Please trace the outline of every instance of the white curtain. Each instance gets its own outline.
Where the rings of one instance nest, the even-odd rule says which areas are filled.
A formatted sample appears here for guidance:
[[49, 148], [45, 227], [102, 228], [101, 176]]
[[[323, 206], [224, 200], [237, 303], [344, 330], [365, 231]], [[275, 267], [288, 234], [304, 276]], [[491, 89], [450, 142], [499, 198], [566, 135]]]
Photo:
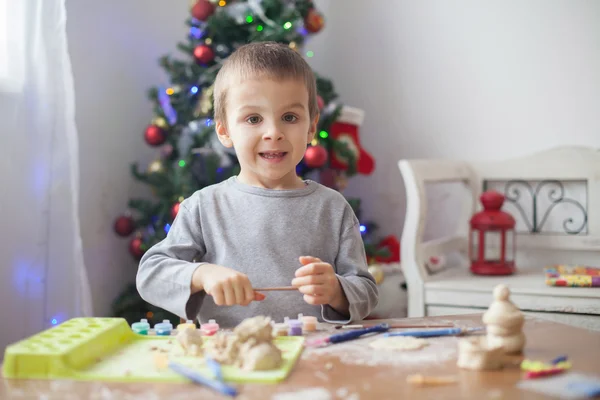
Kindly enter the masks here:
[[65, 0], [0, 0], [0, 306], [0, 359], [6, 345], [74, 317], [92, 315], [91, 293], [83, 258], [78, 209], [79, 189], [79, 169], [78, 136], [75, 124], [75, 106], [73, 78], [67, 45]]

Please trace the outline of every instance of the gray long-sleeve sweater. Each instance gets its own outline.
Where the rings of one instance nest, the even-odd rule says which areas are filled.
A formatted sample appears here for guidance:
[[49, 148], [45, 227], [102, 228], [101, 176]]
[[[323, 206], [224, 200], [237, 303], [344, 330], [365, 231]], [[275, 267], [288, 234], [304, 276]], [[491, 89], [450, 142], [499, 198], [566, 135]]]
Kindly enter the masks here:
[[[198, 318], [202, 323], [214, 318], [223, 327], [233, 327], [246, 318], [264, 314], [279, 322], [287, 316], [293, 319], [297, 314], [312, 315], [329, 322], [344, 323], [364, 319], [378, 303], [378, 291], [374, 280], [367, 270], [366, 257], [357, 219], [351, 207], [341, 194], [309, 179], [304, 188], [289, 190], [273, 190], [245, 185], [233, 177], [225, 181], [199, 190], [181, 203], [178, 214], [165, 239], [149, 249], [141, 259], [136, 280], [139, 293], [146, 301], [184, 318], [193, 319]], [[300, 292], [268, 292], [265, 301], [253, 302], [248, 306], [217, 306], [204, 291], [191, 295], [191, 277], [196, 268], [210, 268], [209, 264], [222, 265], [246, 274], [254, 287], [289, 286], [294, 276], [296, 269], [300, 268], [299, 256], [315, 256], [333, 266], [350, 305], [350, 315], [341, 315], [329, 306], [308, 305]]]

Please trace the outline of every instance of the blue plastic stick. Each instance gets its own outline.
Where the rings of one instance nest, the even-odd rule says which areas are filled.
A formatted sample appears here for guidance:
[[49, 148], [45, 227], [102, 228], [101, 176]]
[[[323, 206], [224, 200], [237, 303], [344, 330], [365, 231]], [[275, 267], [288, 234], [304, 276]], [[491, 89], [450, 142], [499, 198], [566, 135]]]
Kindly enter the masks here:
[[215, 360], [210, 357], [206, 356], [206, 363], [209, 368], [214, 375], [216, 379], [222, 382], [225, 380], [223, 378], [221, 364], [219, 363]]
[[443, 336], [456, 335], [467, 332], [471, 332], [481, 330], [484, 328], [470, 328], [466, 329], [460, 328], [448, 328], [446, 329], [439, 329], [429, 330], [413, 331], [397, 332], [387, 333], [383, 336], [387, 337], [400, 336], [425, 337], [430, 337]]
[[189, 368], [183, 365], [174, 362], [170, 362], [168, 367], [175, 372], [187, 378], [196, 383], [206, 386], [215, 390], [223, 394], [230, 396], [237, 396], [237, 389], [222, 382], [208, 378]]
[[560, 356], [554, 359], [549, 363], [553, 364], [557, 364], [561, 362], [567, 361], [567, 356]]
[[332, 343], [338, 343], [357, 338], [366, 334], [380, 332], [384, 332], [390, 330], [389, 324], [382, 324], [367, 328], [353, 331], [350, 331], [345, 333], [335, 334], [327, 338], [327, 342]]

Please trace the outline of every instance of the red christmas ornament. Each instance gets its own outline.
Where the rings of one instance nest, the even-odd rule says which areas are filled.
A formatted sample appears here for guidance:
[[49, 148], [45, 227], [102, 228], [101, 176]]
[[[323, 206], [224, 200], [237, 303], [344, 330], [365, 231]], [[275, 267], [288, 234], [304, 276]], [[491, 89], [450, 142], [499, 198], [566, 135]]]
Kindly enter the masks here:
[[325, 104], [323, 98], [319, 95], [317, 95], [317, 101], [318, 109], [321, 110], [322, 110]]
[[201, 64], [208, 64], [214, 60], [215, 54], [211, 47], [206, 45], [199, 45], [194, 48], [193, 54], [197, 62]]
[[114, 229], [116, 233], [120, 236], [124, 237], [128, 236], [133, 232], [135, 228], [135, 224], [132, 218], [127, 216], [121, 216], [116, 219], [114, 225]]
[[316, 33], [321, 30], [324, 26], [324, 18], [319, 12], [314, 9], [310, 9], [304, 21], [304, 24], [307, 30], [312, 33]]
[[147, 143], [152, 146], [159, 146], [166, 142], [166, 132], [161, 128], [155, 125], [150, 125], [145, 129], [144, 137]]
[[129, 246], [129, 251], [134, 258], [138, 260], [142, 257], [145, 252], [142, 248], [142, 246], [143, 242], [141, 238], [135, 237], [130, 241]]
[[213, 14], [215, 10], [215, 6], [210, 1], [206, 0], [198, 0], [191, 9], [191, 15], [196, 19], [201, 21], [205, 21]]
[[484, 210], [473, 215], [470, 221], [469, 252], [471, 263], [471, 272], [480, 275], [509, 275], [515, 273], [515, 219], [509, 214], [501, 210], [505, 197], [501, 193], [494, 191], [483, 192], [480, 198]]
[[[364, 111], [354, 108], [344, 106], [338, 119], [330, 126], [330, 137], [335, 140], [343, 142], [353, 154], [356, 165], [356, 171], [361, 174], [368, 175], [374, 171], [375, 166], [375, 162], [372, 156], [365, 150], [361, 146], [358, 131], [364, 119]], [[340, 154], [333, 151], [330, 166], [333, 168], [345, 171], [348, 169], [348, 159]]]
[[305, 152], [304, 161], [307, 166], [311, 168], [319, 168], [323, 166], [327, 162], [328, 156], [327, 150], [323, 146], [318, 145], [314, 146], [309, 146]]
[[400, 262], [400, 244], [397, 238], [393, 235], [389, 235], [380, 242], [377, 247], [380, 249], [387, 248], [390, 254], [388, 257], [378, 256], [375, 257], [376, 261], [380, 263], [387, 263]]
[[179, 211], [180, 207], [180, 202], [178, 202], [174, 204], [171, 209], [171, 216], [174, 220], [177, 215]]

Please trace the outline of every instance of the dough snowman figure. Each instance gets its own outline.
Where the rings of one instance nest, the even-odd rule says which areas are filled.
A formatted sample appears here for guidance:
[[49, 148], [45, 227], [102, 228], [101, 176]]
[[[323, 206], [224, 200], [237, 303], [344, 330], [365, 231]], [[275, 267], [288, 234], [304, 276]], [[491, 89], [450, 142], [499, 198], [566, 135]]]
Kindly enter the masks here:
[[495, 287], [493, 294], [495, 299], [483, 316], [483, 323], [486, 325], [488, 345], [492, 347], [501, 346], [505, 354], [516, 354], [521, 353], [525, 343], [525, 337], [522, 331], [524, 320], [524, 314], [509, 300], [510, 292], [507, 286], [502, 284]]

